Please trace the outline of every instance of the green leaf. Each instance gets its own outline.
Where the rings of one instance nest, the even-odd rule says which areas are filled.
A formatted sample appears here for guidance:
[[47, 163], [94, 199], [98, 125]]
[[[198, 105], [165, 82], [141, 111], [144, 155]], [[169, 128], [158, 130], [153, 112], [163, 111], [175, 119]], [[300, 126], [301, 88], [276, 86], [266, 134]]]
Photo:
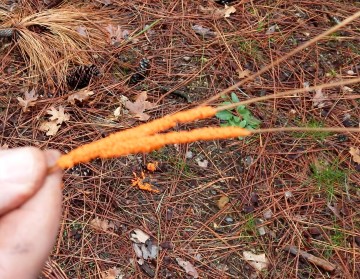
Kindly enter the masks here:
[[232, 126], [237, 126], [240, 124], [236, 122], [232, 119], [234, 118], [231, 119], [227, 122]]
[[240, 101], [237, 95], [233, 92], [231, 94], [231, 100], [235, 103]]
[[228, 105], [232, 104], [232, 102], [227, 101], [225, 102], [224, 102], [220, 105]]
[[234, 122], [238, 123], [242, 121], [241, 120], [238, 116], [233, 116], [233, 118]]
[[237, 111], [240, 115], [244, 116], [245, 115], [250, 115], [250, 111], [243, 106], [239, 106], [238, 108], [237, 106]]
[[246, 120], [242, 120], [238, 125], [239, 127], [244, 128], [246, 127], [248, 123], [247, 122]]
[[252, 116], [251, 116], [247, 118], [248, 125], [249, 125], [254, 128], [257, 128], [261, 123], [261, 121]]
[[220, 119], [221, 120], [230, 120], [233, 116], [233, 115], [230, 111], [226, 110], [222, 110], [224, 111], [221, 111], [217, 113], [216, 112], [216, 117]]

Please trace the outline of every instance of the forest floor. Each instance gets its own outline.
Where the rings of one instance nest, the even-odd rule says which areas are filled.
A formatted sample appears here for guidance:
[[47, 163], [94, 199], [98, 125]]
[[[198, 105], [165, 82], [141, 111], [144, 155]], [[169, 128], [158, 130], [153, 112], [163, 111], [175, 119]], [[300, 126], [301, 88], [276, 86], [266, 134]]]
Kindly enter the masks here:
[[[344, 278], [360, 278], [360, 139], [358, 133], [310, 132], [278, 132], [257, 134], [241, 139], [201, 142], [183, 145], [171, 145], [154, 152], [81, 164], [64, 172], [63, 216], [57, 241], [41, 278]], [[246, 0], [232, 1], [227, 8], [212, 1], [162, 1], [138, 0], [60, 1], [50, 9], [45, 7], [50, 1], [38, 1], [23, 8], [20, 1], [7, 1], [0, 13], [0, 29], [31, 14], [40, 20], [25, 27], [43, 44], [54, 47], [54, 42], [43, 39], [46, 33], [56, 38], [53, 26], [44, 24], [44, 11], [54, 15], [63, 10], [86, 14], [84, 21], [63, 21], [62, 24], [89, 41], [81, 47], [72, 49], [68, 43], [66, 52], [43, 52], [44, 57], [56, 55], [58, 71], [43, 72], [23, 42], [24, 36], [0, 39], [1, 75], [0, 114], [0, 147], [7, 148], [30, 145], [42, 148], [54, 148], [65, 152], [118, 131], [176, 112], [197, 106], [223, 90], [272, 63], [300, 45], [334, 26], [360, 9], [360, 1], [283, 1]], [[224, 102], [235, 102], [304, 87], [360, 77], [360, 18], [296, 54], [211, 104], [217, 106]], [[359, 83], [350, 85], [306, 92], [293, 98], [281, 98], [253, 103], [210, 119], [176, 126], [175, 130], [186, 130], [197, 127], [227, 125], [242, 125], [251, 129], [275, 127], [360, 127]], [[74, 90], [68, 89], [59, 75], [79, 62], [96, 65], [100, 72], [86, 88]], [[142, 191], [131, 185], [135, 174], [158, 189], [160, 193]], [[147, 163], [157, 163], [159, 168], [153, 172], [146, 170]], [[146, 69], [143, 76], [134, 72]], [[36, 70], [40, 80], [34, 81]]]

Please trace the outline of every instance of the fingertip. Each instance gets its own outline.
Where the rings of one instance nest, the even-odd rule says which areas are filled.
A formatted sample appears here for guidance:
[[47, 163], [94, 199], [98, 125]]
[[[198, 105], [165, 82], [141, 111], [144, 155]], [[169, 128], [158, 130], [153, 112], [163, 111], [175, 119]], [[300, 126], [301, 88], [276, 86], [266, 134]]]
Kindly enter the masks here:
[[60, 151], [53, 149], [47, 149], [49, 150], [45, 150], [45, 156], [48, 169], [49, 168], [54, 166], [61, 155]]
[[43, 152], [37, 148], [33, 147], [24, 147], [22, 148], [18, 148], [2, 151], [0, 153], [0, 215], [4, 214], [9, 211], [19, 206], [25, 202], [36, 193], [43, 183], [44, 181], [47, 169], [46, 158]]

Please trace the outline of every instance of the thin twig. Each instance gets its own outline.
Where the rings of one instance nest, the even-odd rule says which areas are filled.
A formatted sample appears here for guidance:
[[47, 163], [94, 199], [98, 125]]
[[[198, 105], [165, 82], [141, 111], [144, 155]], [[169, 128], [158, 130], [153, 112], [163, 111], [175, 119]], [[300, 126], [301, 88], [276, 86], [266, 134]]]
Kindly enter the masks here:
[[345, 133], [356, 132], [360, 132], [360, 128], [353, 128], [333, 127], [323, 127], [319, 128], [301, 127], [281, 127], [279, 128], [266, 128], [253, 130], [251, 131], [253, 134], [262, 133], [269, 133], [290, 132], [298, 132], [296, 131], [303, 132], [334, 132]]
[[213, 101], [217, 99], [222, 95], [225, 95], [236, 89], [247, 82], [250, 81], [266, 72], [275, 66], [279, 65], [279, 64], [300, 51], [310, 46], [318, 41], [323, 38], [329, 35], [358, 18], [360, 15], [360, 10], [354, 14], [343, 21], [337, 25], [320, 34], [312, 39], [301, 45], [272, 63], [259, 70], [259, 71], [248, 77], [240, 81], [224, 90], [210, 98], [208, 100], [201, 104], [201, 106], [208, 104]]
[[296, 98], [301, 97], [293, 94], [295, 94], [304, 93], [315, 90], [328, 88], [351, 84], [358, 83], [360, 82], [360, 77], [352, 79], [351, 79], [330, 83], [310, 87], [306, 88], [302, 88], [290, 90], [284, 92], [276, 93], [270, 95], [253, 98], [243, 101], [223, 106], [217, 108], [217, 111], [223, 111], [221, 110], [231, 109], [240, 105], [250, 104], [253, 103], [271, 99], [282, 98]]

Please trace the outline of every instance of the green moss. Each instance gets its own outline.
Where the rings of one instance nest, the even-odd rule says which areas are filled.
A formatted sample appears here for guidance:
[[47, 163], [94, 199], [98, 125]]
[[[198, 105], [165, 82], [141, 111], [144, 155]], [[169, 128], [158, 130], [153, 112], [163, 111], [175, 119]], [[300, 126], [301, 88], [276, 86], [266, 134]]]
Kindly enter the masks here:
[[[332, 133], [328, 132], [294, 132], [293, 135], [296, 138], [309, 138], [309, 137], [315, 140], [325, 141], [324, 140]], [[324, 127], [324, 125], [322, 121], [314, 120], [316, 119], [312, 119], [303, 127], [314, 128], [320, 128]]]
[[318, 186], [321, 191], [325, 191], [327, 199], [330, 201], [335, 197], [336, 188], [345, 184], [346, 174], [343, 170], [340, 170], [338, 165], [336, 162], [331, 165], [328, 165], [323, 162], [318, 165], [311, 165], [310, 167], [312, 171], [312, 177], [316, 182]]

